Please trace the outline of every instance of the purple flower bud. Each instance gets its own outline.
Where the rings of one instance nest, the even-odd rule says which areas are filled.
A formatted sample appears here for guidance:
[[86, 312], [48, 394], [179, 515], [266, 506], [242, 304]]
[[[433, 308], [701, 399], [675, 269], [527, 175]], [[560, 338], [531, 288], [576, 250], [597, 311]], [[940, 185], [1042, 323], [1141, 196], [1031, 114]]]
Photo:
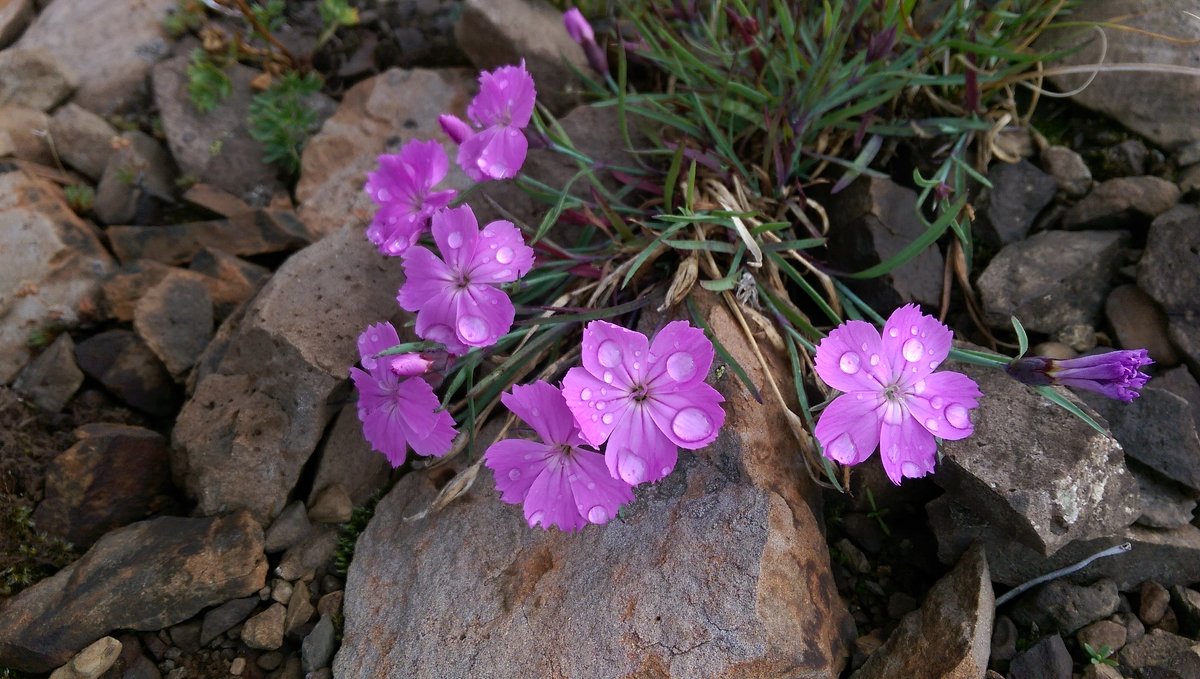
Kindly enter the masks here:
[[1139, 391], [1151, 377], [1140, 369], [1153, 363], [1145, 349], [1132, 350], [1120, 350], [1063, 360], [1041, 357], [1027, 357], [1014, 361], [1007, 366], [1006, 371], [1018, 381], [1037, 386], [1054, 384], [1092, 391], [1113, 399], [1129, 402], [1139, 396]]
[[595, 41], [593, 28], [578, 8], [572, 8], [563, 13], [563, 20], [565, 28], [571, 39], [581, 46], [587, 43]]
[[422, 375], [428, 372], [433, 362], [427, 358], [418, 353], [397, 354], [390, 358], [389, 365], [391, 372], [400, 377], [408, 377]]
[[446, 135], [457, 144], [461, 144], [474, 133], [472, 129], [466, 122], [455, 116], [450, 114], [441, 114], [438, 118], [439, 124]]

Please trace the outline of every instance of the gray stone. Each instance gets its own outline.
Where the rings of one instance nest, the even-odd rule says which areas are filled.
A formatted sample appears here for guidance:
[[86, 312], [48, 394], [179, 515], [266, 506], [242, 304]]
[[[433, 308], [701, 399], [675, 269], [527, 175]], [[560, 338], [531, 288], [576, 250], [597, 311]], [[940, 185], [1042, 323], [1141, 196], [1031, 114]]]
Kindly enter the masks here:
[[1186, 636], [1194, 637], [1200, 629], [1200, 592], [1180, 585], [1176, 585], [1170, 589], [1171, 595], [1172, 607], [1178, 619], [1181, 632]]
[[1119, 605], [1117, 586], [1112, 580], [1102, 579], [1088, 586], [1077, 585], [1061, 580], [1051, 581], [1020, 597], [1010, 610], [1010, 614], [1017, 623], [1025, 626], [1036, 625], [1039, 630], [1070, 635], [1090, 623], [1106, 618], [1116, 612]]
[[[390, 69], [347, 90], [337, 111], [307, 143], [302, 156], [301, 176], [296, 186], [296, 197], [300, 205], [300, 216], [313, 241], [327, 235], [350, 222], [360, 236], [375, 212], [375, 205], [362, 189], [365, 175], [377, 165], [377, 155], [396, 152], [403, 144], [415, 139], [435, 139], [441, 142], [452, 160], [458, 149], [441, 131], [436, 118], [443, 112], [463, 116], [474, 88], [473, 74], [465, 69]], [[471, 183], [452, 162], [450, 173], [442, 185], [449, 188], [466, 188]]]
[[1137, 520], [1139, 524], [1154, 528], [1177, 528], [1191, 523], [1194, 511], [1197, 505], [1195, 491], [1191, 491], [1170, 480], [1134, 464], [1129, 464], [1130, 471], [1138, 482], [1141, 514]]
[[1200, 431], [1200, 385], [1184, 365], [1176, 368], [1160, 372], [1154, 379], [1152, 386], [1169, 391], [1186, 400], [1189, 404], [1193, 421], [1198, 431]]
[[231, 600], [224, 603], [206, 613], [203, 619], [199, 641], [202, 646], [207, 646], [215, 639], [230, 629], [244, 621], [258, 605], [259, 600], [257, 596]]
[[[829, 257], [841, 270], [854, 271], [866, 269], [894, 256], [926, 230], [917, 213], [916, 193], [887, 179], [862, 176], [841, 192], [829, 198], [825, 205], [831, 222], [835, 226], [829, 233]], [[880, 308], [893, 308], [909, 302], [917, 302], [931, 308], [936, 307], [940, 299], [944, 260], [937, 248], [927, 248], [909, 261], [881, 277], [849, 284], [869, 303]]]
[[1098, 185], [1083, 199], [1064, 214], [1063, 227], [1071, 229], [1103, 229], [1126, 228], [1141, 226], [1174, 207], [1180, 198], [1180, 189], [1173, 183], [1154, 176], [1136, 176], [1110, 179]]
[[1110, 278], [1119, 266], [1124, 235], [1120, 232], [1102, 231], [1046, 231], [1004, 247], [989, 264], [977, 280], [977, 286], [990, 324], [994, 327], [1010, 327], [1010, 316], [1016, 315], [1027, 330], [1048, 333], [1070, 324], [1087, 323], [1095, 326], [1110, 286]]
[[949, 679], [964, 679], [980, 677], [987, 668], [993, 628], [994, 598], [985, 554], [981, 547], [969, 549], [955, 568], [930, 589], [920, 610], [907, 614], [884, 645], [873, 653], [862, 668], [852, 675], [852, 679], [886, 679], [894, 677], [934, 676]]
[[1132, 547], [1130, 551], [1094, 561], [1088, 567], [1068, 577], [1070, 582], [1090, 582], [1102, 577], [1113, 580], [1121, 591], [1132, 591], [1149, 578], [1168, 585], [1187, 584], [1200, 581], [1200, 529], [1190, 525], [1174, 529], [1155, 529], [1133, 524], [1113, 536], [1073, 542], [1049, 557], [1010, 539], [1001, 529], [944, 496], [926, 505], [930, 523], [938, 544], [938, 559], [950, 565], [974, 542], [982, 542], [987, 549], [993, 580], [1011, 587], [1083, 560], [1101, 551], [1128, 541]]
[[[587, 60], [582, 49], [569, 36], [563, 26], [562, 14], [549, 3], [542, 0], [465, 0], [455, 32], [458, 44], [477, 68], [487, 70], [524, 61], [537, 87], [538, 100], [560, 116], [579, 101], [582, 90], [575, 71], [588, 72]], [[485, 41], [478, 36], [488, 36]]]
[[1117, 651], [1125, 645], [1127, 637], [1127, 629], [1125, 625], [1111, 620], [1099, 620], [1079, 630], [1075, 636], [1080, 645], [1087, 644], [1098, 651], [1106, 646], [1113, 651]]
[[44, 351], [25, 367], [13, 383], [13, 390], [32, 401], [37, 407], [49, 412], [59, 412], [68, 402], [83, 383], [84, 376], [75, 361], [74, 352], [74, 344], [69, 334], [63, 333]]
[[199, 641], [202, 630], [202, 624], [200, 620], [191, 620], [171, 627], [169, 631], [170, 638], [174, 646], [182, 651], [186, 654], [196, 653], [200, 649], [201, 645]]
[[[292, 634], [309, 621], [314, 613], [314, 608], [310, 600], [310, 592], [307, 584], [299, 580], [295, 585], [287, 603], [287, 610], [285, 618], [285, 634]], [[327, 659], [324, 664], [329, 664]]]
[[269, 608], [246, 621], [241, 630], [241, 638], [244, 643], [251, 648], [272, 651], [283, 646], [285, 606], [274, 602]]
[[1016, 656], [1009, 668], [1008, 679], [1072, 679], [1072, 660], [1060, 635], [1053, 635], [1044, 638], [1032, 647]]
[[308, 511], [309, 518], [314, 522], [335, 524], [344, 523], [350, 519], [353, 508], [352, 502], [345, 488], [339, 484], [335, 483], [323, 488], [318, 492]]
[[1089, 352], [1096, 348], [1097, 344], [1096, 332], [1095, 328], [1088, 324], [1072, 324], [1060, 328], [1055, 334], [1055, 339], [1059, 342], [1068, 346], [1075, 352]]
[[100, 299], [100, 282], [111, 270], [113, 263], [89, 226], [77, 217], [67, 205], [60, 188], [19, 171], [0, 172], [0, 252], [21, 254], [5, 257], [0, 270], [0, 384], [10, 384], [31, 357], [30, 341], [55, 331], [65, 330], [95, 319]]
[[7, 47], [20, 36], [35, 15], [33, 0], [0, 0], [0, 49]]
[[172, 201], [175, 193], [175, 166], [168, 152], [150, 136], [137, 130], [123, 133], [117, 142], [117, 150], [110, 155], [97, 187], [93, 209], [100, 220], [107, 224], [124, 224], [134, 222], [156, 222], [162, 205]]
[[1154, 220], [1147, 236], [1147, 243], [1138, 267], [1138, 286], [1160, 304], [1171, 320], [1188, 312], [1200, 311], [1200, 211], [1191, 206], [1179, 206]]
[[275, 570], [279, 577], [290, 580], [308, 579], [319, 571], [332, 564], [338, 541], [337, 528], [330, 526], [320, 526], [313, 529], [302, 541], [287, 549]]
[[68, 661], [78, 650], [115, 629], [157, 630], [188, 619], [206, 607], [257, 591], [264, 583], [267, 565], [261, 546], [261, 529], [245, 511], [225, 517], [201, 518], [159, 517], [107, 533], [83, 557], [0, 605], [0, 663], [23, 672], [46, 672]]
[[1022, 158], [1018, 163], [994, 162], [988, 170], [988, 178], [992, 185], [972, 226], [983, 242], [992, 246], [1004, 245], [1021, 240], [1025, 237], [1040, 212], [1054, 199], [1057, 189], [1056, 179]]
[[1132, 668], [1140, 668], [1169, 663], [1175, 656], [1189, 651], [1194, 642], [1184, 637], [1160, 629], [1151, 630], [1140, 640], [1129, 643], [1120, 651], [1119, 656], [1122, 665]]
[[109, 159], [114, 154], [113, 139], [119, 136], [117, 131], [101, 117], [73, 103], [69, 103], [58, 108], [50, 119], [49, 129], [57, 151], [65, 163], [92, 179], [99, 179], [103, 174]]
[[1145, 625], [1156, 625], [1161, 621], [1167, 612], [1170, 601], [1170, 592], [1160, 584], [1149, 579], [1141, 585], [1140, 592], [1140, 601], [1138, 616]]
[[1139, 139], [1127, 139], [1103, 150], [1104, 164], [1112, 174], [1123, 176], [1140, 176], [1145, 174], [1146, 164], [1149, 151]]
[[[961, 365], [961, 370], [976, 381], [984, 395], [974, 415], [975, 433], [970, 438], [942, 443], [943, 461], [933, 481], [947, 490], [949, 497], [976, 510], [1024, 544], [1049, 555], [1074, 540], [1103, 537], [1117, 533], [1138, 518], [1137, 484], [1124, 465], [1121, 445], [999, 370]], [[1037, 458], [1038, 465], [1027, 464], [1031, 455]]]
[[173, 0], [74, 0], [70, 2], [52, 3], [45, 8], [16, 44], [17, 48], [40, 48], [54, 55], [78, 80], [79, 85], [74, 102], [103, 116], [144, 100], [144, 82], [151, 66], [171, 52], [162, 22], [177, 3]]
[[155, 103], [162, 117], [163, 129], [172, 153], [183, 174], [202, 182], [214, 185], [240, 197], [253, 193], [273, 194], [281, 187], [275, 169], [263, 162], [264, 147], [250, 135], [248, 115], [254, 92], [250, 83], [261, 71], [236, 63], [226, 67], [223, 72], [229, 77], [230, 93], [214, 110], [202, 113], [196, 109], [188, 95], [189, 80], [187, 72], [192, 57], [181, 55], [159, 63], [153, 68], [152, 78]]
[[[334, 663], [335, 676], [543, 676], [555, 674], [592, 677], [659, 676], [832, 677], [843, 669], [853, 627], [834, 586], [823, 535], [809, 505], [820, 495], [792, 452], [795, 444], [774, 401], [758, 404], [733, 375], [712, 380], [725, 397], [726, 423], [714, 445], [682, 456], [673, 474], [660, 483], [636, 489], [637, 500], [615, 521], [571, 535], [529, 529], [519, 507], [501, 504], [487, 471], [462, 498], [416, 522], [402, 519], [428, 507], [438, 487], [428, 474], [408, 474], [385, 496], [358, 542], [347, 580], [343, 642]], [[697, 301], [715, 336], [758, 384], [767, 379], [729, 312], [700, 295]], [[567, 638], [588, 639], [588, 653], [562, 654]], [[785, 359], [768, 349], [769, 361], [783, 378]], [[452, 526], [456, 540], [439, 539]]]
[[306, 243], [303, 227], [290, 212], [262, 210], [229, 219], [158, 226], [118, 226], [107, 229], [114, 252], [121, 261], [127, 263], [142, 259], [149, 259], [168, 264], [185, 264], [207, 248], [215, 248], [234, 255], [255, 255], [287, 251], [303, 247]]
[[219, 249], [206, 247], [196, 254], [189, 265], [189, 269], [220, 282], [220, 293], [214, 292], [213, 297], [215, 319], [220, 320], [231, 314], [234, 308], [250, 298], [264, 285], [271, 275], [271, 271], [265, 267], [249, 262]]
[[[1181, 16], [1179, 3], [1174, 0], [1090, 0], [1073, 9], [1071, 18], [1076, 30], [1049, 31], [1034, 47], [1038, 50], [1069, 49], [1082, 45], [1082, 49], [1066, 53], [1055, 65], [1084, 66], [1104, 63], [1168, 64], [1195, 67], [1198, 61], [1190, 43], [1200, 37], [1200, 24]], [[1086, 72], [1051, 76], [1051, 81], [1063, 91], [1072, 91], [1089, 83], [1071, 99], [1077, 103], [1110, 116], [1161, 147], [1168, 148], [1200, 139], [1200, 123], [1194, 113], [1200, 106], [1200, 82], [1171, 73], [1140, 69], [1130, 72], [1099, 72], [1085, 68]], [[1098, 39], [1095, 26], [1104, 31], [1106, 40]]]
[[293, 584], [285, 580], [277, 580], [272, 583], [270, 598], [279, 603], [287, 604], [293, 593]]
[[288, 505], [271, 524], [265, 533], [264, 546], [266, 553], [273, 553], [283, 551], [301, 541], [311, 532], [312, 528], [303, 502], [295, 501]]
[[65, 665], [56, 670], [50, 675], [50, 679], [96, 679], [106, 672], [115, 663], [122, 652], [122, 643], [115, 638], [106, 636], [101, 638], [89, 645], [81, 651]]
[[331, 404], [346, 387], [347, 367], [357, 361], [356, 336], [365, 326], [395, 313], [394, 295], [403, 274], [392, 262], [378, 255], [357, 228], [349, 227], [289, 258], [248, 306], [224, 348], [214, 373], [203, 376], [180, 414], [174, 432], [173, 470], [181, 486], [198, 501], [197, 511], [206, 515], [245, 506], [265, 523], [281, 511], [302, 470], [323, 435], [327, 422], [337, 412]]
[[1141, 396], [1128, 404], [1088, 392], [1081, 392], [1081, 398], [1109, 422], [1113, 434], [1127, 455], [1166, 477], [1196, 491], [1200, 491], [1200, 439], [1191, 416], [1191, 407], [1184, 399], [1166, 390], [1155, 388], [1152, 382], [1141, 390]]
[[1186, 144], [1177, 149], [1175, 153], [1176, 163], [1180, 168], [1200, 164], [1200, 139]]
[[1180, 314], [1171, 316], [1168, 329], [1168, 337], [1181, 352], [1185, 361], [1191, 370], [1200, 374], [1200, 311], [1189, 311]]
[[1069, 197], [1078, 198], [1086, 195], [1092, 184], [1092, 174], [1080, 155], [1067, 147], [1059, 146], [1051, 146], [1042, 151], [1041, 158], [1043, 169], [1055, 178], [1059, 190]]
[[168, 370], [177, 379], [189, 370], [206, 346], [213, 333], [213, 301], [207, 286], [195, 279], [172, 272], [144, 294], [136, 305], [133, 322], [135, 330], [151, 350], [161, 359]]
[[335, 630], [332, 620], [328, 617], [322, 617], [310, 633], [305, 638], [302, 644], [302, 667], [305, 672], [313, 672], [322, 668], [328, 667], [335, 650]]
[[67, 97], [75, 87], [74, 77], [64, 69], [51, 53], [38, 49], [0, 49], [0, 106], [15, 105], [47, 112]]
[[1147, 294], [1134, 284], [1126, 284], [1113, 289], [1105, 302], [1105, 313], [1114, 332], [1119, 347], [1125, 349], [1146, 349], [1159, 368], [1168, 368], [1178, 364], [1180, 360], [1179, 352], [1172, 346], [1168, 337], [1168, 319], [1160, 306]]
[[83, 341], [76, 347], [75, 356], [82, 371], [102, 383], [107, 390], [132, 407], [156, 416], [168, 416], [175, 412], [179, 399], [171, 377], [155, 354], [132, 332], [120, 328], [96, 334]]
[[353, 505], [362, 505], [388, 482], [392, 469], [390, 464], [382, 454], [374, 451], [364, 437], [355, 403], [343, 407], [319, 450], [320, 455], [309, 503], [314, 503], [318, 490], [334, 484], [340, 485], [346, 490]]
[[1200, 165], [1193, 165], [1183, 170], [1179, 175], [1177, 179], [1177, 183], [1180, 189], [1182, 197], [1190, 200], [1194, 200], [1200, 192]]

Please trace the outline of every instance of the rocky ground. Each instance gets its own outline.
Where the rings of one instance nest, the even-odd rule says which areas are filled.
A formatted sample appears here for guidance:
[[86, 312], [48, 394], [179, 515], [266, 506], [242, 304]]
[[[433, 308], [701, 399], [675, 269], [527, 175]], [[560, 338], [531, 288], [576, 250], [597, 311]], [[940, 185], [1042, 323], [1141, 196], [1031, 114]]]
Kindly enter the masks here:
[[[965, 367], [985, 390], [972, 438], [947, 444], [935, 476], [893, 488], [873, 461], [854, 469], [850, 496], [823, 491], [805, 473], [778, 410], [758, 404], [728, 370], [713, 381], [727, 398], [727, 429], [712, 447], [681, 459], [679, 473], [642, 492], [628, 518], [574, 535], [533, 531], [483, 482], [442, 511], [414, 521], [455, 470], [395, 471], [362, 440], [347, 375], [360, 329], [397, 313], [399, 266], [378, 256], [361, 233], [373, 207], [360, 188], [377, 155], [415, 138], [443, 138], [434, 121], [441, 112], [463, 113], [478, 70], [526, 58], [542, 96], [583, 151], [608, 159], [622, 147], [610, 112], [580, 107], [570, 66], [586, 67], [553, 9], [516, 0], [363, 3], [363, 22], [314, 54], [327, 86], [307, 103], [322, 123], [293, 179], [266, 164], [245, 123], [256, 72], [242, 65], [230, 69], [232, 93], [216, 111], [202, 115], [187, 100], [187, 66], [198, 37], [173, 38], [163, 29], [175, 0], [0, 0], [0, 631], [0, 676], [109, 677], [829, 677], [1200, 678], [1200, 435], [1200, 121], [1200, 82], [1160, 74], [1104, 75], [1073, 104], [1043, 106], [1032, 129], [1010, 127], [974, 201], [978, 249], [974, 283], [987, 322], [999, 334], [1017, 314], [1046, 355], [1073, 356], [1104, 346], [1150, 349], [1156, 376], [1131, 406], [1081, 396], [1078, 405], [1110, 425], [1103, 435], [1003, 374]], [[826, 256], [844, 270], [869, 266], [891, 256], [923, 231], [910, 187], [865, 176], [826, 203], [834, 226]], [[934, 247], [858, 293], [882, 310], [910, 300], [937, 309], [948, 263]], [[1192, 64], [1191, 45], [1117, 31], [1109, 35], [1110, 60]], [[1095, 0], [1082, 16], [1149, 9], [1142, 28], [1196, 40], [1200, 27], [1171, 20], [1154, 0]], [[995, 607], [998, 593], [1124, 541], [1133, 548]], [[699, 296], [713, 333], [743, 366], [759, 365], [727, 311]], [[542, 210], [510, 185], [495, 184], [485, 191], [514, 216], [536, 225]], [[534, 149], [525, 170], [546, 182], [566, 179], [560, 158]], [[283, 36], [295, 50], [314, 45], [304, 2]], [[787, 355], [772, 355], [769, 369], [785, 376]], [[96, 189], [89, 205], [78, 198], [81, 185]]]

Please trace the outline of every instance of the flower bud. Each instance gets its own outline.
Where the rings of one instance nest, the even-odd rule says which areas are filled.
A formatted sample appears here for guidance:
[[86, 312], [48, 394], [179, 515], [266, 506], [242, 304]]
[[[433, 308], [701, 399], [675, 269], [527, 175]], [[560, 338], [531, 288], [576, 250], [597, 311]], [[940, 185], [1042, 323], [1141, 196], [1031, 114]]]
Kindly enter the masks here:
[[1072, 359], [1055, 359], [1044, 357], [1025, 357], [1012, 362], [1005, 368], [1009, 375], [1021, 382], [1036, 386], [1059, 385], [1092, 391], [1113, 399], [1129, 402], [1139, 396], [1139, 391], [1150, 378], [1140, 368], [1153, 363], [1145, 349], [1132, 350], [1120, 350], [1090, 355]]
[[396, 376], [405, 377], [422, 375], [429, 371], [434, 362], [418, 353], [407, 353], [405, 354], [400, 354], [390, 357], [389, 364], [390, 369]]
[[567, 32], [571, 39], [581, 46], [588, 42], [594, 42], [595, 40], [593, 28], [578, 8], [570, 8], [563, 15], [563, 21]]
[[438, 118], [439, 125], [445, 134], [456, 144], [461, 144], [473, 134], [473, 130], [466, 122], [455, 116], [450, 114], [441, 114]]

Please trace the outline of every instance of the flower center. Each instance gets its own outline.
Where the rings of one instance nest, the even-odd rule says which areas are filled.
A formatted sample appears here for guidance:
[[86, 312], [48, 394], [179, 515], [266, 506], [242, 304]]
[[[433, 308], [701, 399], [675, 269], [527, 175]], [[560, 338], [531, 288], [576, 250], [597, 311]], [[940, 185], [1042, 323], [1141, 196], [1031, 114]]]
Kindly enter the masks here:
[[898, 401], [902, 400], [902, 391], [899, 384], [892, 384], [885, 387], [883, 394], [886, 400], [891, 401]]
[[635, 402], [640, 402], [648, 398], [648, 393], [646, 387], [640, 384], [635, 384], [630, 392], [630, 395]]

